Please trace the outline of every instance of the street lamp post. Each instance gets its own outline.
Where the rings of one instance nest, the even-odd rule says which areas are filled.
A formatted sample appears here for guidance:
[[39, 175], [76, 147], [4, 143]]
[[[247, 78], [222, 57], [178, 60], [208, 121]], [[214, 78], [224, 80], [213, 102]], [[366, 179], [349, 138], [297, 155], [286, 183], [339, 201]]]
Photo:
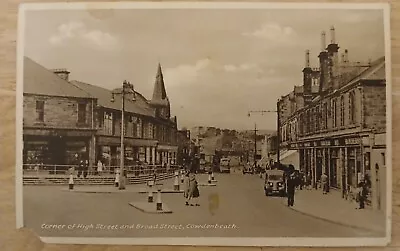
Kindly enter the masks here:
[[124, 165], [125, 153], [124, 148], [125, 124], [124, 120], [125, 106], [125, 95], [128, 94], [133, 93], [134, 95], [134, 90], [133, 85], [129, 82], [125, 80], [123, 83], [122, 88], [120, 92], [112, 92], [112, 97], [111, 102], [115, 102], [115, 94], [121, 94], [122, 111], [121, 112], [121, 135], [120, 156], [120, 176], [119, 189], [124, 191], [127, 175]]

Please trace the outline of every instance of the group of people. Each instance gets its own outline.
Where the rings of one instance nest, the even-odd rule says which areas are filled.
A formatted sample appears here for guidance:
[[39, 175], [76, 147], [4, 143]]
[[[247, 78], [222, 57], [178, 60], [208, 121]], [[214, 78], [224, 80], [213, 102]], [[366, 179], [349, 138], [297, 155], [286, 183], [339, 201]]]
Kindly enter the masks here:
[[184, 184], [184, 189], [185, 205], [188, 206], [200, 206], [198, 199], [200, 197], [200, 193], [198, 188], [198, 184], [195, 173], [193, 172], [188, 171], [185, 173]]

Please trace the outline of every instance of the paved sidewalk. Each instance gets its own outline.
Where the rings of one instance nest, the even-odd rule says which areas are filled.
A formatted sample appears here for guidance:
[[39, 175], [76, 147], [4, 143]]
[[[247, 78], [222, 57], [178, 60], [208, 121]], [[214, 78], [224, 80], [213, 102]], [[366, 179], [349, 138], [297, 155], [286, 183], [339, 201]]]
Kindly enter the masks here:
[[[370, 208], [362, 209], [355, 209], [359, 206], [355, 202], [351, 202], [342, 198], [340, 191], [331, 190], [329, 194], [323, 195], [321, 190], [296, 190], [294, 206], [290, 208], [298, 212], [342, 225], [363, 229], [371, 230], [384, 235], [386, 229], [385, 224], [386, 221], [384, 212], [376, 211]], [[285, 199], [285, 203], [287, 206], [287, 202]]]

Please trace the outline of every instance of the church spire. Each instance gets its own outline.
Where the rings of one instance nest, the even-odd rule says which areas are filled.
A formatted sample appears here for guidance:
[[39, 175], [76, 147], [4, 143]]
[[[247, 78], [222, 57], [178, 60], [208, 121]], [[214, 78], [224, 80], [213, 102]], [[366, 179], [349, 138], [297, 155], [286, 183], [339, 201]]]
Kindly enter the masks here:
[[158, 66], [156, 78], [154, 86], [153, 95], [151, 102], [152, 104], [159, 105], [169, 105], [168, 97], [167, 96], [165, 87], [164, 82], [162, 70], [161, 65], [159, 62]]

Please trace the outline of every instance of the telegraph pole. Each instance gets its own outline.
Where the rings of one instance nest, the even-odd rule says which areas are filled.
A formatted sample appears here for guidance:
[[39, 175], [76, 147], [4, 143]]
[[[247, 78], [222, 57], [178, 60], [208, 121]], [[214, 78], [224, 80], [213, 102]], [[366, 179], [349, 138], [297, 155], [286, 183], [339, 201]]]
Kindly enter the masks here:
[[255, 122], [254, 135], [254, 169], [256, 169], [256, 164], [257, 148], [257, 129], [256, 124]]
[[[277, 163], [280, 164], [280, 114], [279, 105], [279, 101], [278, 99], [277, 106], [277, 110], [267, 110], [249, 111], [248, 113], [248, 117], [252, 116], [251, 115], [251, 113], [261, 113], [262, 115], [265, 113], [277, 113]], [[256, 145], [256, 127], [255, 129], [255, 147]], [[256, 157], [256, 153], [255, 151], [255, 155]], [[255, 149], [256, 151], [256, 146]]]

